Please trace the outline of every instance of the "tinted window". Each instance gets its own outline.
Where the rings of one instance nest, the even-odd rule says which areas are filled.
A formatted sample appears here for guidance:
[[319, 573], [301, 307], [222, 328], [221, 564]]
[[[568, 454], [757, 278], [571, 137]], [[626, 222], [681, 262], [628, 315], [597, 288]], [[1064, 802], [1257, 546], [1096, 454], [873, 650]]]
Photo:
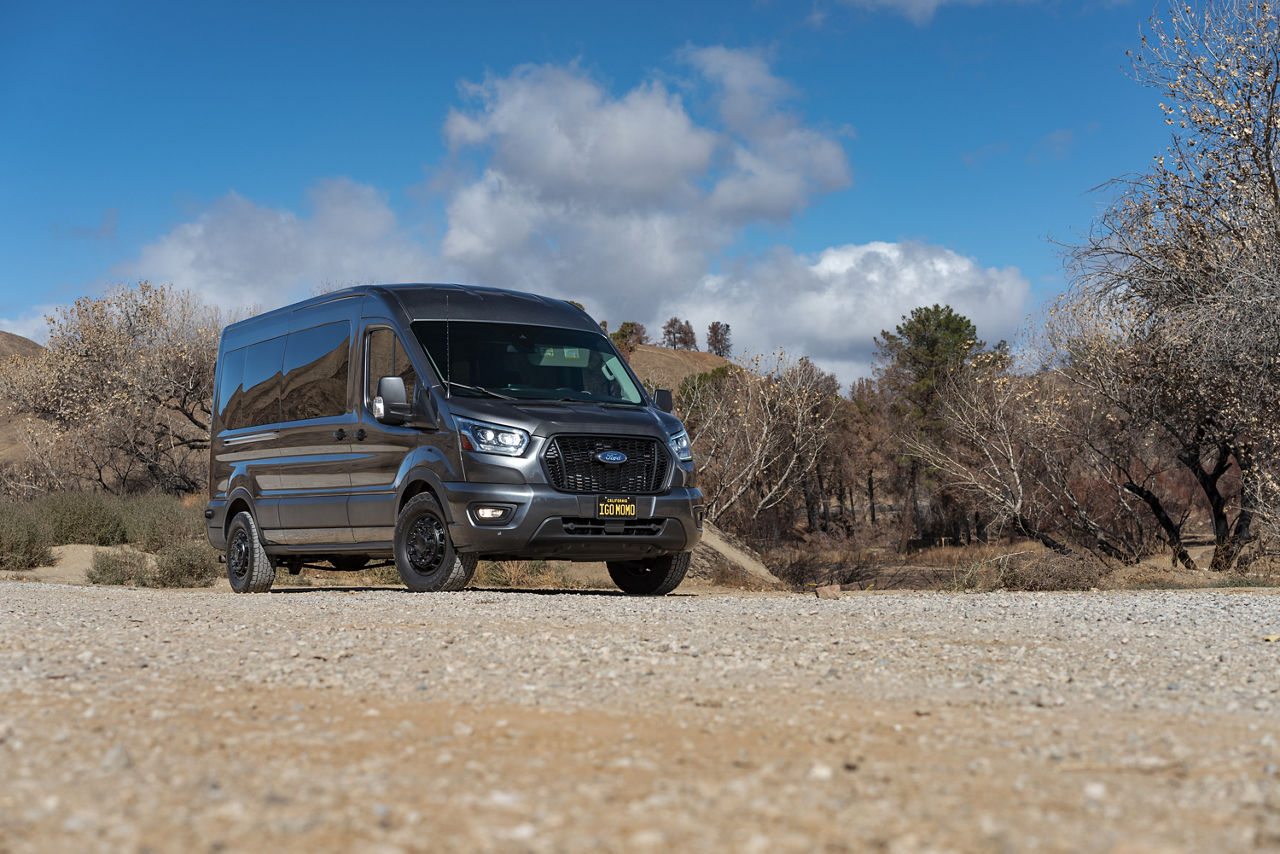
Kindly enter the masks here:
[[460, 321], [418, 321], [412, 326], [440, 378], [451, 383], [454, 394], [483, 396], [494, 393], [520, 399], [580, 400], [585, 401], [639, 404], [644, 398], [604, 334], [585, 331], [510, 323]]
[[281, 420], [291, 421], [340, 415], [347, 411], [350, 338], [348, 322], [336, 322], [288, 334], [284, 357], [284, 374], [281, 391]]
[[232, 429], [236, 425], [243, 396], [242, 382], [245, 360], [245, 347], [225, 353], [221, 363], [216, 366], [219, 380], [217, 393], [219, 410], [218, 415], [222, 429]]
[[377, 394], [377, 383], [380, 378], [386, 376], [398, 376], [404, 379], [408, 401], [413, 401], [417, 380], [416, 375], [407, 353], [396, 334], [392, 330], [385, 328], [371, 330], [367, 337], [366, 400], [372, 400]]
[[245, 349], [242, 396], [233, 428], [253, 426], [274, 423], [280, 421], [280, 390], [281, 368], [286, 338], [280, 337], [252, 345]]

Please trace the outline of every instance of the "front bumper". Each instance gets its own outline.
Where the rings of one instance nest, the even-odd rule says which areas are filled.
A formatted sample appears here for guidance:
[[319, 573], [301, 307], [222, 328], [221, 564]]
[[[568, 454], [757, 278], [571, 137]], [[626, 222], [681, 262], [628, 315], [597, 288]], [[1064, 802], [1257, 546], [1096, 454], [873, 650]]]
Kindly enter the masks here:
[[[678, 487], [663, 495], [635, 495], [638, 510], [636, 520], [595, 520], [597, 496], [564, 493], [542, 484], [446, 483], [441, 497], [447, 504], [452, 542], [458, 551], [488, 558], [587, 560], [618, 560], [639, 559], [692, 550], [700, 540], [704, 496], [697, 488]], [[511, 505], [515, 512], [501, 525], [483, 524], [475, 516], [476, 505]]]

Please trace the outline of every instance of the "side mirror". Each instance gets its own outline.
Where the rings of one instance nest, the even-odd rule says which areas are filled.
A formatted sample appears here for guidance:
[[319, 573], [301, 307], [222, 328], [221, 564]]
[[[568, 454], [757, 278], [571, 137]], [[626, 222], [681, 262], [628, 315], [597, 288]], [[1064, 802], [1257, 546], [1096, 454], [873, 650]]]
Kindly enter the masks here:
[[371, 402], [371, 408], [376, 421], [393, 425], [403, 425], [411, 414], [411, 409], [408, 403], [406, 388], [403, 378], [396, 376], [384, 376], [378, 380], [377, 395]]
[[673, 412], [673, 399], [671, 390], [667, 389], [656, 389], [653, 396], [656, 404], [660, 410], [669, 413]]

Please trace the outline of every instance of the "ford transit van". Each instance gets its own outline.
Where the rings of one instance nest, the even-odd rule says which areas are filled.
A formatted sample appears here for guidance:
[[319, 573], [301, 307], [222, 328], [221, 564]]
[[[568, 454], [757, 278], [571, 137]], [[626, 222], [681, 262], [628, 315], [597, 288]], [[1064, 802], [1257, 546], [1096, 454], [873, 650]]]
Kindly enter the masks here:
[[205, 513], [209, 541], [224, 553], [231, 587], [239, 593], [269, 590], [278, 567], [294, 573], [319, 561], [345, 571], [392, 560], [411, 591], [452, 591], [466, 586], [480, 558], [604, 561], [616, 585], [628, 594], [661, 595], [677, 588], [701, 535], [703, 497], [696, 485], [688, 436], [670, 410], [670, 392], [647, 393], [609, 339], [585, 312], [567, 302], [508, 290], [454, 285], [401, 284], [347, 288], [231, 324], [222, 333], [217, 360], [210, 458], [210, 499]]

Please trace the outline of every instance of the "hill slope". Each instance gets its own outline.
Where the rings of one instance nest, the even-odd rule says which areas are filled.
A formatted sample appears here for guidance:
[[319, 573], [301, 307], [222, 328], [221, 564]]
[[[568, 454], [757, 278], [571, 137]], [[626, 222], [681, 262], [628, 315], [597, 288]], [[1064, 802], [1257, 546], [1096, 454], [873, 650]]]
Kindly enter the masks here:
[[28, 356], [33, 355], [43, 349], [39, 344], [24, 337], [15, 334], [0, 330], [0, 360], [15, 355]]
[[689, 376], [710, 371], [730, 363], [725, 359], [709, 352], [670, 349], [651, 345], [640, 345], [629, 359], [629, 363], [640, 379], [656, 388], [665, 388], [677, 392], [682, 381]]
[[[26, 448], [18, 420], [9, 415], [0, 400], [0, 464], [15, 461], [25, 456]], [[0, 330], [0, 362], [14, 356], [29, 357], [44, 349], [37, 343], [19, 335]]]

